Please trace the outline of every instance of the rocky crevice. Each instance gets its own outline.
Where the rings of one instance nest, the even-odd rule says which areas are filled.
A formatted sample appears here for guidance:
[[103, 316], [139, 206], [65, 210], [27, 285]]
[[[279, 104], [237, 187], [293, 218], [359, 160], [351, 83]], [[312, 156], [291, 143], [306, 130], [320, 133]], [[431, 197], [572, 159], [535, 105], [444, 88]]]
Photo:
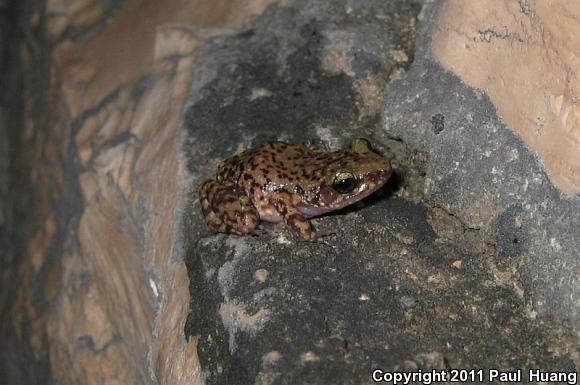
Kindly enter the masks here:
[[[427, 53], [429, 31], [435, 21], [436, 7], [431, 5], [422, 14], [421, 34], [399, 35], [402, 15], [406, 15], [405, 25], [414, 26], [420, 9], [418, 3], [394, 2], [369, 15], [370, 3], [343, 2], [331, 9], [322, 1], [311, 7], [294, 1], [286, 8], [271, 7], [245, 35], [216, 41], [202, 49], [196, 79], [203, 79], [203, 85], [193, 82], [197, 93], [186, 115], [188, 140], [186, 150], [195, 184], [212, 176], [212, 165], [234, 152], [268, 140], [319, 141], [336, 148], [354, 136], [367, 136], [379, 152], [392, 154], [395, 173], [383, 190], [361, 204], [314, 221], [318, 229], [337, 229], [335, 252], [322, 245], [302, 243], [283, 229], [257, 238], [208, 234], [196, 206], [192, 204], [194, 231], [186, 243], [192, 295], [192, 308], [185, 333], [198, 339], [198, 351], [207, 384], [281, 383], [366, 383], [374, 366], [394, 370], [462, 368], [472, 366], [514, 368], [529, 366], [568, 369], [574, 366], [570, 349], [557, 357], [550, 354], [554, 341], [571, 341], [558, 330], [571, 328], [567, 320], [549, 321], [546, 315], [538, 316], [527, 279], [519, 269], [531, 247], [527, 233], [517, 229], [519, 210], [485, 218], [457, 205], [453, 199], [469, 186], [441, 185], [456, 173], [468, 173], [453, 157], [468, 150], [453, 148], [453, 138], [458, 137], [466, 124], [495, 126], [494, 110], [440, 72]], [[219, 150], [215, 157], [200, 163], [205, 147]], [[371, 39], [373, 29], [381, 30], [382, 48]], [[467, 143], [457, 140], [466, 149], [478, 144], [467, 136]], [[383, 112], [371, 105], [385, 98]], [[266, 32], [277, 25], [276, 39]], [[396, 12], [407, 8], [412, 3], [414, 12]], [[421, 47], [414, 51], [415, 35]], [[559, 327], [547, 329], [546, 322]]]

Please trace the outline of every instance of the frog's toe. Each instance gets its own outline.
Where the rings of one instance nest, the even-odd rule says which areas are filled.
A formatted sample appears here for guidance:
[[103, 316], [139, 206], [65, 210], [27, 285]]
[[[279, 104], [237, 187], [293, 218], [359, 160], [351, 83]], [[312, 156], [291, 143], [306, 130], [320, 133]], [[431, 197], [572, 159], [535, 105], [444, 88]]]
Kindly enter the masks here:
[[314, 242], [323, 244], [334, 249], [338, 248], [337, 247], [336, 245], [330, 242], [329, 242], [328, 238], [334, 235], [336, 235], [336, 231], [329, 231], [327, 232], [317, 233], [315, 236]]
[[235, 213], [235, 226], [238, 231], [243, 234], [254, 234], [257, 227], [260, 221], [259, 217], [255, 210], [249, 210], [246, 209], [242, 210], [237, 210]]
[[319, 243], [329, 247], [333, 249], [337, 249], [337, 246], [334, 244], [326, 240], [320, 240], [316, 242]]
[[253, 235], [257, 236], [269, 234], [269, 231], [266, 229], [262, 227], [258, 227], [256, 228], [255, 228], [252, 234]]
[[319, 232], [318, 235], [320, 238], [324, 238], [336, 235], [337, 234], [335, 230], [329, 230], [331, 231]]

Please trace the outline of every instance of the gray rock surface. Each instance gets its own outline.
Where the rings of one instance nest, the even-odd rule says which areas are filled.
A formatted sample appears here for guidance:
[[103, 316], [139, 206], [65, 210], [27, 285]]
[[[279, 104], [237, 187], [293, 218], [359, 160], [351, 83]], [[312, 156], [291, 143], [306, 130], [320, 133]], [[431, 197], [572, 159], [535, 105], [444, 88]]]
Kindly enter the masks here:
[[[372, 369], [395, 370], [475, 368], [574, 370], [577, 344], [578, 296], [575, 272], [578, 268], [580, 208], [577, 200], [565, 200], [550, 184], [539, 161], [500, 120], [485, 95], [462, 84], [430, 59], [428, 43], [437, 7], [429, 5], [421, 13], [421, 28], [417, 48], [415, 22], [421, 10], [421, 2], [399, 1], [289, 1], [270, 7], [248, 30], [236, 36], [213, 40], [201, 49], [186, 115], [185, 152], [191, 178], [192, 200], [186, 223], [192, 227], [185, 239], [192, 300], [186, 335], [198, 338], [199, 355], [207, 384], [370, 384]], [[300, 241], [285, 229], [256, 237], [211, 234], [203, 222], [195, 191], [204, 179], [213, 178], [217, 162], [240, 150], [268, 141], [319, 142], [339, 148], [358, 136], [367, 136], [379, 151], [395, 154], [396, 173], [383, 190], [359, 206], [314, 221], [318, 230], [336, 229], [335, 248]]]
[[[577, 280], [580, 260], [580, 196], [573, 199], [567, 198], [552, 185], [539, 159], [496, 114], [493, 106], [484, 93], [466, 86], [453, 75], [442, 69], [429, 55], [430, 28], [426, 25], [418, 45], [418, 57], [410, 71], [402, 79], [396, 79], [388, 84], [385, 94], [383, 125], [389, 136], [399, 139], [414, 151], [426, 152], [429, 159], [425, 167], [426, 183], [422, 200], [435, 207], [440, 207], [463, 222], [469, 228], [478, 229], [486, 235], [492, 248], [487, 251], [493, 258], [489, 260], [502, 270], [513, 275], [513, 285], [519, 285], [529, 305], [542, 315], [555, 315], [579, 325], [580, 317], [580, 287]], [[430, 24], [435, 21], [431, 15]]]

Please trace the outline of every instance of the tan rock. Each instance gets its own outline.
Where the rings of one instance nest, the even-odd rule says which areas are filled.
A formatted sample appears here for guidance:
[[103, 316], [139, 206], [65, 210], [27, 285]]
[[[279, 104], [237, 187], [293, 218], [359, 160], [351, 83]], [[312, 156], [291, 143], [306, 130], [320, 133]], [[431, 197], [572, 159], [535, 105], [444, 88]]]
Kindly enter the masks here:
[[580, 16], [580, 3], [560, 0], [550, 1], [520, 1], [494, 0], [485, 2], [454, 0], [448, 0], [441, 11], [436, 32], [432, 42], [433, 54], [443, 66], [457, 74], [463, 81], [486, 92], [496, 107], [499, 114], [514, 131], [533, 149], [541, 156], [553, 182], [565, 193], [570, 196], [580, 193], [580, 82], [578, 71], [580, 60], [577, 49], [580, 43], [580, 24], [576, 22]]

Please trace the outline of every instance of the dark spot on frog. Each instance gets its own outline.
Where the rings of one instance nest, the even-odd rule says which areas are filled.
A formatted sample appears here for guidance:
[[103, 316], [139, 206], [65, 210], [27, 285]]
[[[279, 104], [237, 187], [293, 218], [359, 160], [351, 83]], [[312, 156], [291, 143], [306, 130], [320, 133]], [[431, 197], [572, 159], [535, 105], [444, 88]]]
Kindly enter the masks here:
[[443, 114], [438, 113], [434, 115], [433, 115], [430, 121], [432, 125], [433, 131], [436, 134], [438, 134], [444, 130], [445, 126], [445, 119]]

